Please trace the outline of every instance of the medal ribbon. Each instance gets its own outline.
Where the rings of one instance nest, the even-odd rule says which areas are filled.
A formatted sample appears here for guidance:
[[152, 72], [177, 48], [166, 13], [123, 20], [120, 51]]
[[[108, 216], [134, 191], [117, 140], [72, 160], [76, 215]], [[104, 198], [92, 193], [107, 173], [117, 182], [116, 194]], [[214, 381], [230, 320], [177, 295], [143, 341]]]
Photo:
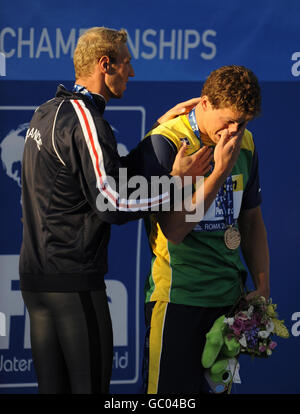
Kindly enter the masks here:
[[[234, 219], [233, 212], [234, 214], [233, 205], [233, 187], [232, 176], [230, 175], [226, 180], [224, 184], [220, 189], [217, 194], [216, 199], [217, 206], [222, 208], [225, 222], [226, 226], [229, 227], [234, 224]], [[193, 131], [199, 140], [200, 144], [202, 148], [203, 144], [200, 134], [199, 128], [196, 120], [195, 111], [194, 107], [189, 113], [188, 117], [190, 125]]]
[[195, 134], [199, 140], [200, 144], [200, 149], [203, 145], [203, 143], [201, 138], [199, 128], [196, 119], [195, 112], [195, 108], [194, 108], [189, 112], [188, 117], [189, 115], [189, 122], [192, 129]]
[[233, 206], [233, 188], [232, 175], [228, 176], [224, 184], [220, 189], [216, 197], [216, 200], [217, 206], [222, 208], [224, 217], [224, 220], [227, 227], [233, 226], [234, 222], [233, 215], [234, 211]]
[[92, 94], [83, 86], [78, 84], [74, 84], [73, 91], [73, 92], [78, 93], [80, 93], [86, 95], [92, 102], [93, 104], [94, 102], [94, 100]]

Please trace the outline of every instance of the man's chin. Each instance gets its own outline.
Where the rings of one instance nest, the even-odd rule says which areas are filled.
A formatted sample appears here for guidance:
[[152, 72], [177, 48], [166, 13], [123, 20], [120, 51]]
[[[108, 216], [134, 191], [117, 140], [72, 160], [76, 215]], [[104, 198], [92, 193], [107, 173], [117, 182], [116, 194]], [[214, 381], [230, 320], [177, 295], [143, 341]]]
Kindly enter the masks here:
[[123, 96], [123, 92], [121, 93], [115, 94], [111, 93], [111, 99], [121, 99]]

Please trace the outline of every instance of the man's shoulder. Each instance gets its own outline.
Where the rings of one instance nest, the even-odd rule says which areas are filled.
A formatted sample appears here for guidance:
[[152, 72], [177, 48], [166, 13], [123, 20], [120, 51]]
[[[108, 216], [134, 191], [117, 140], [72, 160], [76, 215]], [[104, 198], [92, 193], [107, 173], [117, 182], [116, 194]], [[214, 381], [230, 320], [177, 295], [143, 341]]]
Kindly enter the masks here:
[[169, 120], [157, 126], [149, 131], [146, 136], [153, 135], [157, 135], [161, 134], [162, 135], [175, 134], [186, 128], [186, 125], [184, 121], [184, 116], [176, 116], [178, 117]]
[[194, 134], [185, 115], [181, 115], [164, 123], [159, 125], [151, 130], [146, 134], [145, 138], [152, 136], [161, 136], [166, 138], [172, 142], [176, 147], [178, 152], [184, 140], [187, 144], [188, 148], [191, 147], [198, 146], [198, 139], [196, 144], [194, 141]]

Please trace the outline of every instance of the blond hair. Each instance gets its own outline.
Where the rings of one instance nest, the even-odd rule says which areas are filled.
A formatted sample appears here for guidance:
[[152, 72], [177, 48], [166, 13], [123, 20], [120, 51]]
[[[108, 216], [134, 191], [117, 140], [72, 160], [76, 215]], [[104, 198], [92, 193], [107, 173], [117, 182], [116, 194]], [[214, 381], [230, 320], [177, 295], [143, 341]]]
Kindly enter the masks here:
[[102, 56], [107, 55], [113, 62], [117, 57], [121, 43], [126, 43], [127, 39], [127, 33], [124, 29], [118, 30], [102, 27], [94, 27], [89, 29], [81, 35], [76, 46], [73, 59], [75, 71], [75, 79], [90, 76], [96, 64]]
[[206, 95], [214, 109], [228, 108], [232, 108], [236, 111], [245, 115], [252, 117], [258, 116], [261, 109], [261, 98], [260, 87], [257, 78], [251, 70], [243, 66], [232, 65], [228, 66], [224, 66], [214, 71], [209, 75], [204, 84], [201, 95]]

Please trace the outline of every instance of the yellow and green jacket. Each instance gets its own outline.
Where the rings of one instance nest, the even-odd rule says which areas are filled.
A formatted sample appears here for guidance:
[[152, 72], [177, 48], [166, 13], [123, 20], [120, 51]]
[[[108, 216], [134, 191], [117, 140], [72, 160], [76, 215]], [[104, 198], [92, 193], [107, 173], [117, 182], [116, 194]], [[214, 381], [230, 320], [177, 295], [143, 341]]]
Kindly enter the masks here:
[[[145, 286], [145, 302], [156, 301], [162, 301], [194, 306], [215, 307], [233, 305], [241, 294], [241, 279], [245, 277], [246, 270], [241, 259], [239, 249], [233, 251], [228, 249], [224, 242], [224, 233], [226, 228], [223, 212], [214, 200], [204, 217], [184, 239], [180, 244], [176, 245], [166, 239], [157, 221], [155, 214], [144, 220], [152, 253], [151, 268]], [[144, 160], [145, 169], [155, 171], [155, 165], [160, 172], [162, 167], [167, 171], [171, 170], [174, 159], [184, 140], [187, 144], [187, 155], [191, 154], [198, 150], [201, 145], [199, 140], [192, 130], [186, 115], [178, 117], [159, 126], [148, 133], [142, 143], [141, 148], [145, 147]], [[232, 171], [234, 214], [234, 223], [238, 226], [237, 220], [242, 209], [254, 208], [261, 203], [261, 194], [259, 182], [257, 156], [251, 132], [245, 129], [240, 155]], [[213, 142], [204, 142], [204, 145], [213, 145]]]

